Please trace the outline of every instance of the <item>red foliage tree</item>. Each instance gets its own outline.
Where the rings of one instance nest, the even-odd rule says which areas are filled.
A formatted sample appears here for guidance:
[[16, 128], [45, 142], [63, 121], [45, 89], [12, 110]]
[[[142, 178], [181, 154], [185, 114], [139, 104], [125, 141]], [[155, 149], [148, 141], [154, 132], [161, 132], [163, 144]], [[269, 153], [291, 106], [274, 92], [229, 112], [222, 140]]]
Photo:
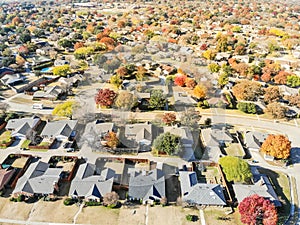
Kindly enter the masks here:
[[162, 120], [165, 124], [169, 126], [174, 124], [176, 120], [176, 116], [175, 113], [165, 113], [162, 119]]
[[272, 77], [271, 77], [270, 73], [265, 73], [261, 76], [261, 80], [264, 82], [269, 82], [270, 81]]
[[175, 85], [182, 87], [185, 85], [185, 82], [187, 78], [185, 75], [177, 75], [174, 80]]
[[203, 43], [205, 44], [203, 44], [200, 46], [200, 50], [207, 50], [208, 47], [207, 44]]
[[96, 93], [95, 100], [96, 104], [101, 106], [102, 107], [110, 107], [114, 103], [114, 99], [115, 99], [117, 95], [113, 90], [107, 89], [100, 89], [97, 94]]
[[247, 197], [239, 204], [238, 208], [241, 215], [241, 221], [245, 224], [251, 225], [260, 224], [269, 225], [276, 225], [278, 220], [277, 212], [275, 207], [273, 203], [271, 203], [268, 199], [264, 199], [264, 198], [256, 194], [251, 196]]

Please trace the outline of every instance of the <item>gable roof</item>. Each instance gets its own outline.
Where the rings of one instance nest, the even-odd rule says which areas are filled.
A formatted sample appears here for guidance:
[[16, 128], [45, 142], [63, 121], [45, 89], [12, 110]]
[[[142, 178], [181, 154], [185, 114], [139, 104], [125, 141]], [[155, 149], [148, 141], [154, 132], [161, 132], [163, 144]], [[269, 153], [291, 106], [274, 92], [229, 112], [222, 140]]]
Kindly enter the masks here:
[[49, 164], [41, 161], [38, 161], [31, 164], [30, 165], [22, 177], [18, 179], [16, 186], [13, 192], [13, 193], [24, 192], [31, 194], [52, 194], [54, 190], [54, 184], [58, 182], [60, 178], [60, 175], [62, 171], [62, 168], [49, 168]]
[[40, 119], [39, 117], [35, 117], [33, 118], [29, 118], [13, 119], [9, 120], [6, 126], [6, 129], [9, 130], [13, 130], [12, 135], [13, 136], [22, 135], [26, 135], [28, 131], [32, 129], [39, 123]]
[[129, 124], [125, 125], [125, 136], [128, 137], [134, 137], [134, 138], [137, 142], [144, 139], [152, 141], [152, 124], [144, 123], [142, 124]]
[[47, 123], [43, 130], [41, 134], [41, 136], [55, 137], [61, 135], [67, 137], [69, 137], [77, 124], [77, 120], [59, 120], [61, 121], [56, 121]]
[[180, 182], [182, 195], [182, 199], [186, 202], [190, 204], [205, 205], [226, 205], [226, 200], [223, 191], [222, 187], [218, 184], [212, 184], [198, 183], [197, 177], [195, 172], [183, 171], [179, 171], [180, 177]]
[[277, 195], [274, 190], [274, 189], [267, 176], [263, 174], [254, 174], [253, 176], [254, 184], [252, 185], [234, 184], [233, 187], [238, 202], [240, 202], [245, 198], [250, 196], [256, 194], [270, 200], [277, 207], [281, 206], [281, 202], [279, 200]]
[[158, 169], [156, 169], [149, 171], [148, 174], [144, 172], [146, 171], [138, 172], [132, 172], [129, 181], [129, 193], [128, 191], [129, 198], [136, 199], [141, 199], [144, 201], [146, 201], [150, 199], [159, 199], [165, 196], [165, 179], [163, 171]]
[[72, 180], [70, 189], [68, 194], [71, 196], [83, 197], [88, 198], [98, 199], [102, 197], [107, 193], [111, 192], [115, 173], [112, 169], [106, 168], [102, 170], [100, 175], [96, 174], [96, 165], [89, 163], [84, 163], [79, 166], [78, 170], [74, 179]]
[[262, 142], [267, 138], [268, 134], [263, 133], [259, 132], [258, 132], [249, 131], [245, 132], [245, 142], [248, 148], [256, 149], [260, 149], [261, 145]]
[[26, 118], [14, 119], [10, 119], [7, 124], [5, 129], [14, 130], [22, 128], [23, 125], [27, 123], [31, 129], [32, 128], [36, 126], [36, 125], [40, 120], [40, 118], [39, 117], [36, 117], [32, 118]]
[[63, 89], [59, 86], [55, 85], [57, 86], [49, 86], [45, 87], [45, 91], [38, 91], [34, 92], [33, 97], [34, 98], [57, 98], [59, 95], [63, 93]]

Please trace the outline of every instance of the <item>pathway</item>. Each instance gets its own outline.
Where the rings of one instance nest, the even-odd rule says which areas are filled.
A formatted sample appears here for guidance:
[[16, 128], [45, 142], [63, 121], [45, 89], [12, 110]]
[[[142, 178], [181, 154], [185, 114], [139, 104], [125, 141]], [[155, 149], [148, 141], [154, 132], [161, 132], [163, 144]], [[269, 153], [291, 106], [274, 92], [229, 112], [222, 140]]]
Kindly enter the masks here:
[[75, 215], [74, 216], [73, 220], [73, 224], [77, 224], [76, 223], [77, 218], [82, 211], [83, 208], [85, 204], [83, 203], [81, 203], [79, 209]]

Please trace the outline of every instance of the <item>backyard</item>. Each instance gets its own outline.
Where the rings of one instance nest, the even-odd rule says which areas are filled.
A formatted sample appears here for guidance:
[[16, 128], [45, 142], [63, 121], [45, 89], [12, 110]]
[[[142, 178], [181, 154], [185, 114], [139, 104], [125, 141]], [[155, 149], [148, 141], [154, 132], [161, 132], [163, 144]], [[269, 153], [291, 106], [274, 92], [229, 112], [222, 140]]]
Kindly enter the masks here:
[[12, 141], [11, 131], [7, 131], [3, 132], [0, 136], [0, 147], [3, 148], [7, 147]]

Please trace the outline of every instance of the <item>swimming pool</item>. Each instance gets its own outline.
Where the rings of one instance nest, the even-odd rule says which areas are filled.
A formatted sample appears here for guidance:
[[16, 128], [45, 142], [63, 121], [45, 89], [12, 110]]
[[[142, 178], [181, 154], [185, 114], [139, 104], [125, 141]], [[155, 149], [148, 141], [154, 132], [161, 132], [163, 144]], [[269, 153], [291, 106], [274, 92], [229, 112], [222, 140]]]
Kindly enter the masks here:
[[44, 68], [40, 71], [43, 72], [51, 72], [52, 71], [52, 67], [46, 67], [48, 68]]

